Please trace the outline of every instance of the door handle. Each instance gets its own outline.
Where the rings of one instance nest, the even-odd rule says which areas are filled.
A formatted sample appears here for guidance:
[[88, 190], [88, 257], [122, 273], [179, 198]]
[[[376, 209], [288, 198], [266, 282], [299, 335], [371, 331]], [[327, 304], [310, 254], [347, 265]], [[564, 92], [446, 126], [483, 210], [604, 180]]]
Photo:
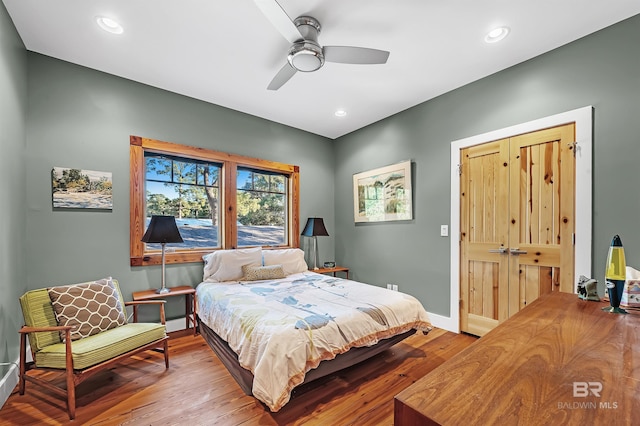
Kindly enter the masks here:
[[523, 254], [527, 254], [527, 251], [523, 250], [521, 250], [518, 248], [511, 248], [510, 250], [510, 254], [516, 255]]
[[500, 247], [497, 249], [489, 249], [488, 251], [491, 253], [498, 253], [503, 254], [507, 252], [507, 248], [505, 247]]

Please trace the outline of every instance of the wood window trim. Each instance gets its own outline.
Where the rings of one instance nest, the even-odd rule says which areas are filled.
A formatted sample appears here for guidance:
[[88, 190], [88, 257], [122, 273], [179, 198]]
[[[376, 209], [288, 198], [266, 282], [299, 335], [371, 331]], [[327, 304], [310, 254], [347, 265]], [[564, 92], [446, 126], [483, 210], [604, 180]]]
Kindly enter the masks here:
[[[288, 243], [282, 247], [299, 247], [300, 238], [299, 231], [299, 167], [267, 160], [243, 156], [136, 136], [130, 136], [130, 266], [161, 265], [161, 253], [144, 253], [144, 244], [141, 240], [144, 232], [145, 214], [145, 164], [144, 155], [145, 151], [213, 162], [223, 163], [220, 191], [221, 200], [220, 209], [224, 209], [221, 219], [225, 229], [219, 236], [221, 240], [221, 249], [233, 249], [237, 247], [236, 196], [236, 176], [238, 167], [246, 167], [282, 173], [288, 175], [287, 231]], [[166, 253], [165, 263], [179, 263], [202, 262], [202, 256], [213, 249], [191, 249], [189, 250]]]

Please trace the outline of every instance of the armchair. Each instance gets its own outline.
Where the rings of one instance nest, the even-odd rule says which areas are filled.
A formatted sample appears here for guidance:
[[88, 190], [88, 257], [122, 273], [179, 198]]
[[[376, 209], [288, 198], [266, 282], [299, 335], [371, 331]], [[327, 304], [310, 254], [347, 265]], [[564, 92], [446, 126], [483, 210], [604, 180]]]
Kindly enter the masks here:
[[[165, 368], [169, 368], [168, 338], [165, 327], [164, 300], [124, 302], [117, 280], [108, 278], [100, 281], [27, 291], [20, 299], [25, 325], [19, 330], [20, 339], [19, 394], [24, 395], [27, 381], [42, 386], [60, 397], [65, 398], [70, 419], [74, 419], [76, 411], [75, 387], [98, 372], [110, 367], [133, 355], [146, 350], [157, 350], [164, 353]], [[158, 304], [162, 324], [127, 322], [125, 306], [132, 306], [135, 322], [138, 305]], [[65, 375], [66, 388], [58, 386], [36, 374], [31, 372], [37, 370], [58, 371]], [[26, 362], [26, 342], [28, 336], [33, 361]], [[105, 313], [117, 316], [117, 322], [110, 322]], [[77, 318], [71, 318], [69, 312], [77, 313]], [[59, 297], [63, 292], [65, 297]]]

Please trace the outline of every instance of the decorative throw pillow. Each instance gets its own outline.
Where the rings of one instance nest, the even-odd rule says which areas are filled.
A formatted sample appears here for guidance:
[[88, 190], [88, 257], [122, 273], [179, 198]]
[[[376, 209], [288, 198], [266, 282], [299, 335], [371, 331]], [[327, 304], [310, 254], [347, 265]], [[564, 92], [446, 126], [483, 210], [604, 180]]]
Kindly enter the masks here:
[[[126, 316], [122, 307], [114, 284], [111, 277], [100, 280], [81, 284], [69, 285], [47, 288], [52, 304], [58, 325], [75, 326], [75, 329], [71, 330], [71, 340], [77, 340], [122, 325], [126, 324]], [[61, 338], [64, 342], [65, 333], [61, 332]]]
[[283, 270], [282, 265], [275, 265], [263, 266], [252, 264], [244, 265], [241, 267], [244, 274], [242, 281], [251, 281], [262, 280], [277, 279], [286, 277]]
[[284, 272], [287, 276], [293, 274], [307, 271], [308, 269], [304, 256], [304, 251], [298, 248], [292, 248], [288, 249], [263, 250], [264, 265], [282, 265]]

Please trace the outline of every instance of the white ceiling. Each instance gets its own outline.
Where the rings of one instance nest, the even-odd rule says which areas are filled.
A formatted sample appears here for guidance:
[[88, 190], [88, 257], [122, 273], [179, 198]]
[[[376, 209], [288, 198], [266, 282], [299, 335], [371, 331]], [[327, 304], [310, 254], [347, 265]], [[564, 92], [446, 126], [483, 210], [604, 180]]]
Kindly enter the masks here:
[[[360, 0], [278, 0], [291, 19], [301, 15], [311, 15], [321, 22], [320, 44], [359, 46], [391, 51], [388, 62], [383, 65], [353, 65], [328, 63], [314, 73], [298, 73], [278, 91], [269, 91], [265, 88], [285, 62], [289, 43], [271, 24], [252, 0], [2, 0], [29, 50], [277, 122], [330, 138], [336, 138], [471, 82], [536, 56], [639, 13], [640, 0]], [[124, 34], [115, 35], [102, 31], [94, 22], [97, 15], [114, 18], [124, 26]], [[500, 43], [488, 44], [482, 40], [489, 30], [502, 25], [511, 27], [511, 34]], [[333, 114], [337, 108], [344, 108], [349, 115], [339, 118]]]

